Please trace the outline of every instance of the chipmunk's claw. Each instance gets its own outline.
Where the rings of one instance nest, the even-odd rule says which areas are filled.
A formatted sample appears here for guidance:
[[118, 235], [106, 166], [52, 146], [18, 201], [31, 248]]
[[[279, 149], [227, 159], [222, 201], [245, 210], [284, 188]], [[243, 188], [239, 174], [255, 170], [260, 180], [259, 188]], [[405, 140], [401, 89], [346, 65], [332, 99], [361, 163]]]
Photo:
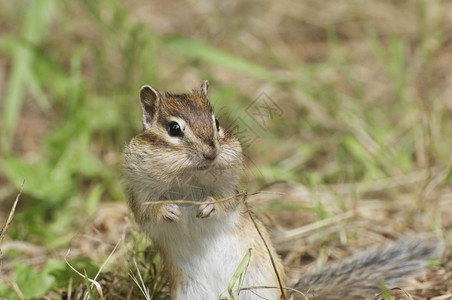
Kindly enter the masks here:
[[198, 211], [196, 217], [199, 218], [210, 218], [216, 215], [216, 210], [215, 203], [212, 203], [216, 200], [212, 197], [208, 196], [203, 202], [206, 202], [199, 206]]
[[171, 204], [167, 204], [166, 207], [166, 211], [163, 217], [164, 220], [170, 223], [179, 221], [181, 216], [182, 215], [178, 205], [173, 203]]

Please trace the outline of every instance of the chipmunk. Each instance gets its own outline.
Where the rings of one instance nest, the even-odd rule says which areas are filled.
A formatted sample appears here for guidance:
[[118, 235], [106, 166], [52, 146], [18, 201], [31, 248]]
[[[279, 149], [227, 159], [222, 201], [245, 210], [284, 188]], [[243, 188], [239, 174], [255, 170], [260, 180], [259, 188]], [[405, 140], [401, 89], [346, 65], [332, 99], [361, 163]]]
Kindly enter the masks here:
[[[159, 91], [147, 85], [140, 90], [140, 97], [144, 130], [132, 139], [124, 151], [124, 166], [130, 198], [129, 204], [137, 222], [158, 247], [170, 277], [172, 299], [219, 299], [228, 297], [228, 283], [247, 252], [251, 248], [251, 255], [241, 283], [238, 299], [285, 299], [289, 294], [286, 290], [286, 279], [282, 263], [271, 243], [268, 233], [262, 224], [249, 213], [243, 198], [239, 196], [237, 187], [243, 164], [241, 145], [235, 136], [219, 124], [208, 98], [208, 82], [204, 81], [199, 88], [185, 94], [175, 94]], [[407, 276], [415, 275], [427, 265], [427, 260], [438, 255], [438, 244], [414, 240], [402, 240], [388, 247], [364, 251], [345, 261], [333, 265], [320, 274], [310, 274], [303, 276], [294, 288], [308, 295], [310, 299], [336, 299], [356, 296], [362, 298], [380, 291], [381, 285], [394, 286]]]

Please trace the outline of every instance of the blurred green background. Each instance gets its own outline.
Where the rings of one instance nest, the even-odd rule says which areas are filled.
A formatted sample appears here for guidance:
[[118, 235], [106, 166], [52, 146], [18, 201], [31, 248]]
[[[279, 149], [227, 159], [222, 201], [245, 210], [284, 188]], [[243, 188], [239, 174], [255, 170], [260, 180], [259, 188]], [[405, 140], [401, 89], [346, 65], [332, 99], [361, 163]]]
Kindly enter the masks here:
[[[419, 0], [405, 1], [317, 1], [313, 0], [191, 1], [117, 1], [4, 0], [0, 5], [0, 131], [1, 138], [0, 179], [0, 220], [6, 220], [12, 204], [23, 183], [23, 194], [3, 244], [0, 296], [26, 298], [60, 294], [66, 290], [71, 277], [77, 278], [61, 257], [68, 248], [83, 248], [83, 243], [74, 243], [74, 237], [92, 225], [98, 230], [108, 231], [116, 226], [114, 222], [107, 228], [97, 226], [96, 217], [102, 206], [117, 207], [124, 225], [126, 197], [121, 179], [121, 151], [130, 138], [142, 129], [138, 92], [143, 84], [174, 92], [185, 92], [198, 87], [205, 78], [210, 81], [210, 97], [223, 125], [239, 124], [239, 134], [246, 147], [246, 164], [243, 187], [253, 191], [266, 184], [281, 180], [294, 182], [309, 189], [349, 184], [371, 187], [382, 179], [399, 187], [384, 195], [389, 199], [396, 199], [400, 192], [413, 195], [413, 208], [424, 203], [438, 203], [440, 195], [450, 194], [452, 131], [452, 2]], [[80, 250], [72, 263], [94, 275], [104, 259]], [[433, 227], [438, 231], [449, 228], [450, 220], [437, 211]], [[254, 114], [263, 105], [273, 110], [259, 117]], [[43, 258], [34, 261], [34, 248]], [[29, 288], [30, 279], [38, 283]], [[121, 276], [129, 281], [126, 270]], [[118, 292], [118, 298], [128, 294]]]

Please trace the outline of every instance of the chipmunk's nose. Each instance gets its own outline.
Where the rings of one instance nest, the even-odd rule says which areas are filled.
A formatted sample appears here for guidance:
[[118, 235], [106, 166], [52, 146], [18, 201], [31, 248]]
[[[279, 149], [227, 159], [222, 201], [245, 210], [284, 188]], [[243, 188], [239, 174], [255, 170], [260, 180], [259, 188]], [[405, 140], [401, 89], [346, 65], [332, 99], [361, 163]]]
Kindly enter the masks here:
[[213, 161], [217, 156], [218, 155], [218, 151], [216, 147], [211, 147], [204, 151], [203, 156], [206, 160], [208, 160]]

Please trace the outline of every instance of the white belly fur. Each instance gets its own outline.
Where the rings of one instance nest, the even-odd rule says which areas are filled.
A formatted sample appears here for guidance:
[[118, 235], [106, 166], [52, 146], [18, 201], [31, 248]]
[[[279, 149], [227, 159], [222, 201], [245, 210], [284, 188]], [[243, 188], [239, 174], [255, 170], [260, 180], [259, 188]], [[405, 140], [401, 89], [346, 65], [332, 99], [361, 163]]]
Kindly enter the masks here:
[[[150, 224], [146, 227], [146, 231], [162, 251], [164, 259], [173, 279], [171, 295], [173, 299], [200, 299], [213, 300], [228, 296], [227, 286], [230, 280], [247, 251], [252, 245], [248, 244], [246, 236], [242, 236], [238, 229], [238, 224], [240, 216], [240, 212], [236, 210], [225, 214], [218, 218], [200, 219], [195, 217], [198, 206], [181, 207], [182, 217], [178, 222], [172, 223], [159, 224], [157, 228], [152, 228]], [[274, 286], [274, 278], [267, 278], [255, 270], [248, 268], [246, 272], [242, 286]], [[239, 299], [277, 299], [278, 291], [273, 289], [259, 289], [254, 292], [246, 291], [241, 291]], [[272, 268], [268, 258], [268, 267]], [[250, 258], [253, 259], [253, 250]]]

